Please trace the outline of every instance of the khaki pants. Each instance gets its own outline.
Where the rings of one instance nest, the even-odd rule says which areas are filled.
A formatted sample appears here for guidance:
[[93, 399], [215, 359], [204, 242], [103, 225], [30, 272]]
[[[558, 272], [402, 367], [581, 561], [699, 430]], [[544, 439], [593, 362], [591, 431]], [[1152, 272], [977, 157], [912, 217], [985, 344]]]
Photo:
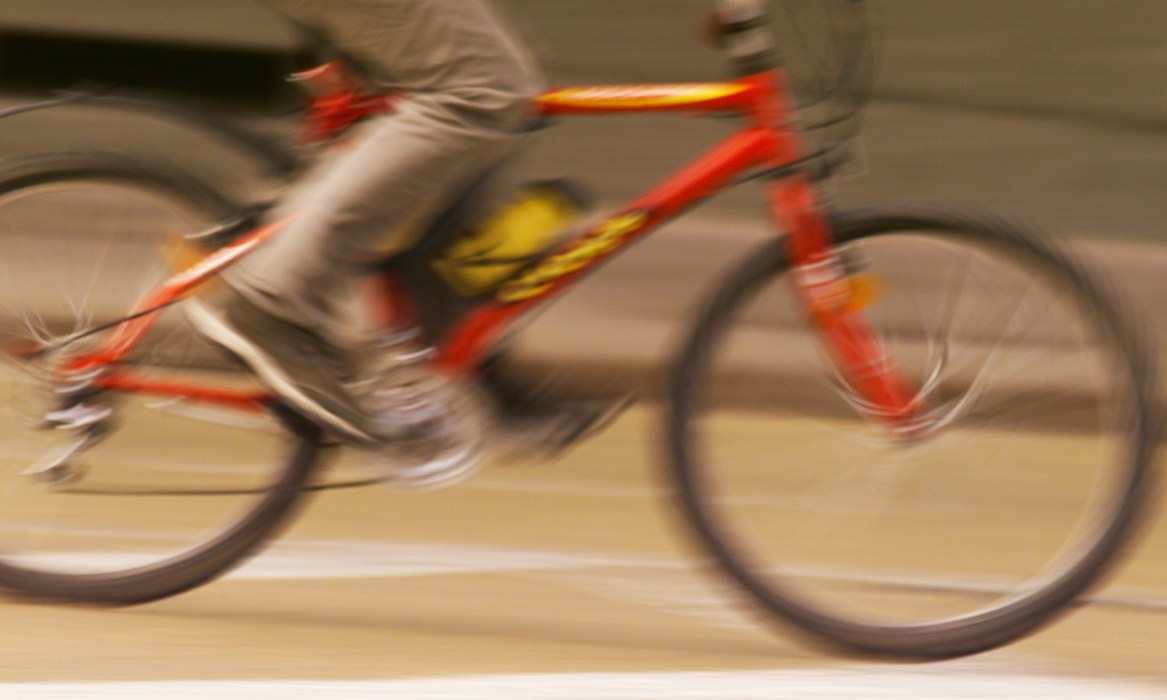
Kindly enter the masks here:
[[[263, 310], [331, 338], [339, 337], [337, 321], [352, 289], [357, 262], [375, 253], [397, 252], [414, 245], [429, 223], [472, 184], [519, 147], [527, 102], [539, 83], [513, 38], [499, 25], [483, 30], [480, 17], [464, 10], [484, 11], [479, 0], [393, 0], [385, 4], [428, 2], [426, 20], [436, 61], [455, 50], [441, 46], [442, 41], [457, 42], [455, 53], [484, 56], [481, 63], [459, 59], [433, 74], [443, 77], [403, 103], [395, 114], [376, 117], [361, 125], [347, 149], [324, 162], [276, 208], [277, 215], [292, 214], [294, 219], [270, 241], [224, 274], [225, 281]], [[458, 31], [471, 20], [477, 21], [472, 34]], [[492, 82], [483, 78], [483, 65], [490, 65]], [[393, 41], [392, 27], [386, 27], [385, 41]], [[479, 46], [465, 46], [468, 35]]]

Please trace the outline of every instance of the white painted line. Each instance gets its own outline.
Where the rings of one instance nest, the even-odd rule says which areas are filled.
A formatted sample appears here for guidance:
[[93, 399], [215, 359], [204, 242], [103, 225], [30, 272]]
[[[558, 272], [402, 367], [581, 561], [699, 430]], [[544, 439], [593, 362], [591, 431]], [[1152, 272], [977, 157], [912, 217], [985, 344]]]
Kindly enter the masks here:
[[[503, 549], [435, 544], [405, 544], [345, 541], [292, 541], [280, 542], [227, 575], [228, 579], [257, 580], [384, 578], [447, 574], [618, 567], [685, 568], [685, 562], [527, 550]], [[12, 561], [29, 566], [57, 571], [94, 572], [122, 569], [156, 562], [164, 555], [163, 551], [107, 551], [86, 552], [67, 551], [31, 553], [9, 557]]]
[[[644, 575], [633, 571], [666, 571], [681, 575], [697, 567], [697, 560], [636, 557], [629, 555], [607, 555], [440, 544], [333, 540], [283, 540], [226, 575], [224, 579], [245, 581], [392, 578], [437, 575], [516, 572], [520, 571], [575, 572], [594, 571], [588, 578], [612, 577], [603, 570], [621, 569], [631, 572], [618, 578]], [[885, 589], [960, 594], [1013, 594], [1017, 582], [1001, 578], [981, 578], [948, 574], [888, 573], [852, 569], [790, 568], [781, 570], [787, 577], [826, 580]], [[71, 572], [109, 572], [155, 563], [164, 557], [166, 549], [130, 550], [36, 552], [9, 556], [10, 561], [34, 568]], [[1167, 599], [1160, 592], [1129, 589], [1113, 589], [1084, 598], [1082, 603], [1145, 610], [1167, 610]], [[100, 537], [160, 541], [171, 540], [177, 544], [189, 541], [190, 533], [176, 535], [103, 532]], [[78, 536], [96, 533], [76, 532]]]
[[276, 546], [227, 576], [236, 579], [292, 579], [398, 577], [445, 574], [623, 567], [656, 567], [685, 568], [684, 562], [542, 551], [476, 547], [435, 544], [403, 544], [338, 541], [298, 541]]
[[457, 485], [453, 488], [469, 490], [545, 494], [587, 498], [645, 499], [660, 498], [668, 493], [663, 489], [616, 485], [610, 486], [597, 484], [565, 482], [545, 483], [477, 479]]
[[775, 700], [789, 698], [803, 700], [975, 700], [1003, 698], [1035, 700], [1163, 700], [1167, 694], [1158, 688], [1128, 682], [1068, 676], [1037, 675], [986, 670], [970, 664], [955, 663], [929, 666], [879, 667], [850, 666], [841, 668], [730, 672], [499, 675], [395, 680], [345, 681], [191, 681], [100, 683], [44, 683], [0, 684], [0, 697], [16, 700], [42, 700], [62, 698], [192, 700], [198, 698], [265, 700], [400, 698], [411, 700], [714, 700]]

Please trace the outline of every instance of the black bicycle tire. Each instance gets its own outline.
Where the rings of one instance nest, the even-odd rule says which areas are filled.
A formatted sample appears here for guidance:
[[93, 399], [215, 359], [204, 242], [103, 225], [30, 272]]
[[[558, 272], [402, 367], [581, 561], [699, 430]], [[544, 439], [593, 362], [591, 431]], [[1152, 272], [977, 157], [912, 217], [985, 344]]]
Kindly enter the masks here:
[[284, 179], [290, 179], [303, 169], [304, 161], [286, 140], [269, 136], [224, 117], [211, 106], [179, 96], [137, 91], [96, 89], [89, 91], [64, 92], [55, 97], [0, 110], [0, 120], [24, 114], [49, 110], [58, 107], [82, 104], [99, 108], [147, 115], [214, 137], [236, 152], [252, 160], [266, 173]]
[[[178, 594], [221, 576], [269, 541], [306, 497], [305, 486], [320, 460], [322, 430], [293, 412], [276, 408], [277, 416], [298, 442], [276, 481], [253, 507], [220, 533], [176, 555], [156, 563], [119, 572], [96, 574], [49, 573], [22, 568], [0, 560], [0, 590], [40, 600], [80, 602], [113, 605], [137, 604]], [[111, 154], [93, 153], [38, 156], [14, 162], [0, 170], [0, 197], [25, 189], [74, 180], [99, 180], [145, 188], [175, 198], [224, 220], [238, 209], [230, 198], [206, 183], [163, 166]]]
[[896, 626], [856, 622], [824, 614], [800, 602], [797, 597], [772, 587], [751, 569], [719, 527], [712, 507], [701, 499], [699, 473], [702, 467], [696, 460], [689, 428], [717, 340], [728, 328], [733, 309], [788, 268], [785, 240], [777, 239], [757, 247], [709, 296], [669, 371], [665, 423], [666, 465], [674, 499], [698, 546], [712, 557], [718, 571], [735, 582], [764, 613], [814, 642], [845, 653], [924, 659], [950, 658], [988, 650], [1030, 634], [1056, 618], [1115, 564], [1136, 528], [1151, 490], [1153, 450], [1160, 432], [1158, 409], [1153, 397], [1153, 369], [1143, 327], [1098, 276], [1092, 275], [1038, 231], [994, 217], [936, 208], [862, 210], [831, 216], [832, 233], [839, 243], [892, 232], [925, 231], [976, 239], [1039, 263], [1063, 279], [1113, 338], [1129, 373], [1135, 419], [1130, 432], [1130, 457], [1123, 469], [1117, 504], [1099, 537], [1063, 575], [1042, 588], [998, 610], [990, 610], [966, 620]]

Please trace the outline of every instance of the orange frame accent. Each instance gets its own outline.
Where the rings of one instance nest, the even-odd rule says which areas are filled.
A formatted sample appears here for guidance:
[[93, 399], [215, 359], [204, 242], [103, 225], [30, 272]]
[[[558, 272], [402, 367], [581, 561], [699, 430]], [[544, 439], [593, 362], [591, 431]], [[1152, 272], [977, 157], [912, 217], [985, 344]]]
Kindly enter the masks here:
[[[433, 367], [457, 378], [475, 373], [483, 356], [505, 328], [520, 315], [561, 292], [624, 248], [699, 202], [731, 186], [735, 177], [754, 168], [776, 168], [799, 161], [804, 155], [782, 71], [768, 71], [729, 82], [569, 87], [550, 90], [533, 99], [533, 113], [542, 116], [638, 112], [739, 113], [746, 122], [745, 126], [600, 223], [518, 271], [492, 298], [469, 312], [437, 345]], [[833, 251], [829, 229], [811, 181], [798, 174], [764, 184], [778, 230], [786, 231], [796, 291], [831, 358], [858, 393], [878, 407], [877, 417], [889, 422], [903, 421], [919, 411], [912, 388], [903, 378], [862, 315], [847, 305], [845, 273]], [[136, 305], [130, 315], [171, 304], [273, 236], [285, 221], [259, 228], [166, 282]], [[246, 408], [263, 407], [269, 396], [138, 380], [121, 368], [101, 381], [110, 389], [172, 395]], [[149, 328], [156, 314], [122, 323], [99, 350], [74, 359], [70, 368], [88, 369], [115, 364], [124, 359]], [[388, 298], [384, 308], [408, 313], [395, 284], [387, 280], [381, 287]]]

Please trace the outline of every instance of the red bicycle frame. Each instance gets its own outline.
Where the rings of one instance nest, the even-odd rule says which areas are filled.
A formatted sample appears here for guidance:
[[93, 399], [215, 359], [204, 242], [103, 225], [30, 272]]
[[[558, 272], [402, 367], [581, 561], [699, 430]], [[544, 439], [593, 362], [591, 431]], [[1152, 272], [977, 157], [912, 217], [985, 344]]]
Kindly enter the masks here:
[[[759, 169], [777, 169], [797, 162], [805, 156], [782, 71], [772, 70], [728, 82], [572, 87], [547, 91], [536, 98], [533, 106], [539, 116], [669, 111], [699, 114], [725, 111], [743, 116], [744, 127], [678, 170], [673, 175], [572, 240], [521, 269], [494, 292], [491, 299], [472, 310], [439, 342], [433, 361], [436, 370], [459, 377], [473, 374], [487, 349], [518, 316], [563, 291], [620, 250], [698, 202], [731, 186], [738, 175]], [[872, 406], [872, 416], [898, 424], [917, 413], [915, 394], [853, 303], [853, 287], [834, 250], [827, 222], [809, 177], [789, 169], [781, 179], [767, 179], [764, 185], [777, 229], [785, 231], [795, 290], [830, 357], [852, 389]], [[144, 297], [97, 351], [77, 357], [67, 365], [74, 369], [103, 369], [94, 383], [109, 390], [167, 395], [243, 408], [261, 409], [271, 398], [263, 394], [145, 381], [118, 365], [144, 336], [157, 314], [144, 313], [175, 302], [279, 232], [282, 221], [260, 228], [212, 254]], [[406, 309], [396, 284], [382, 284], [386, 309]]]

